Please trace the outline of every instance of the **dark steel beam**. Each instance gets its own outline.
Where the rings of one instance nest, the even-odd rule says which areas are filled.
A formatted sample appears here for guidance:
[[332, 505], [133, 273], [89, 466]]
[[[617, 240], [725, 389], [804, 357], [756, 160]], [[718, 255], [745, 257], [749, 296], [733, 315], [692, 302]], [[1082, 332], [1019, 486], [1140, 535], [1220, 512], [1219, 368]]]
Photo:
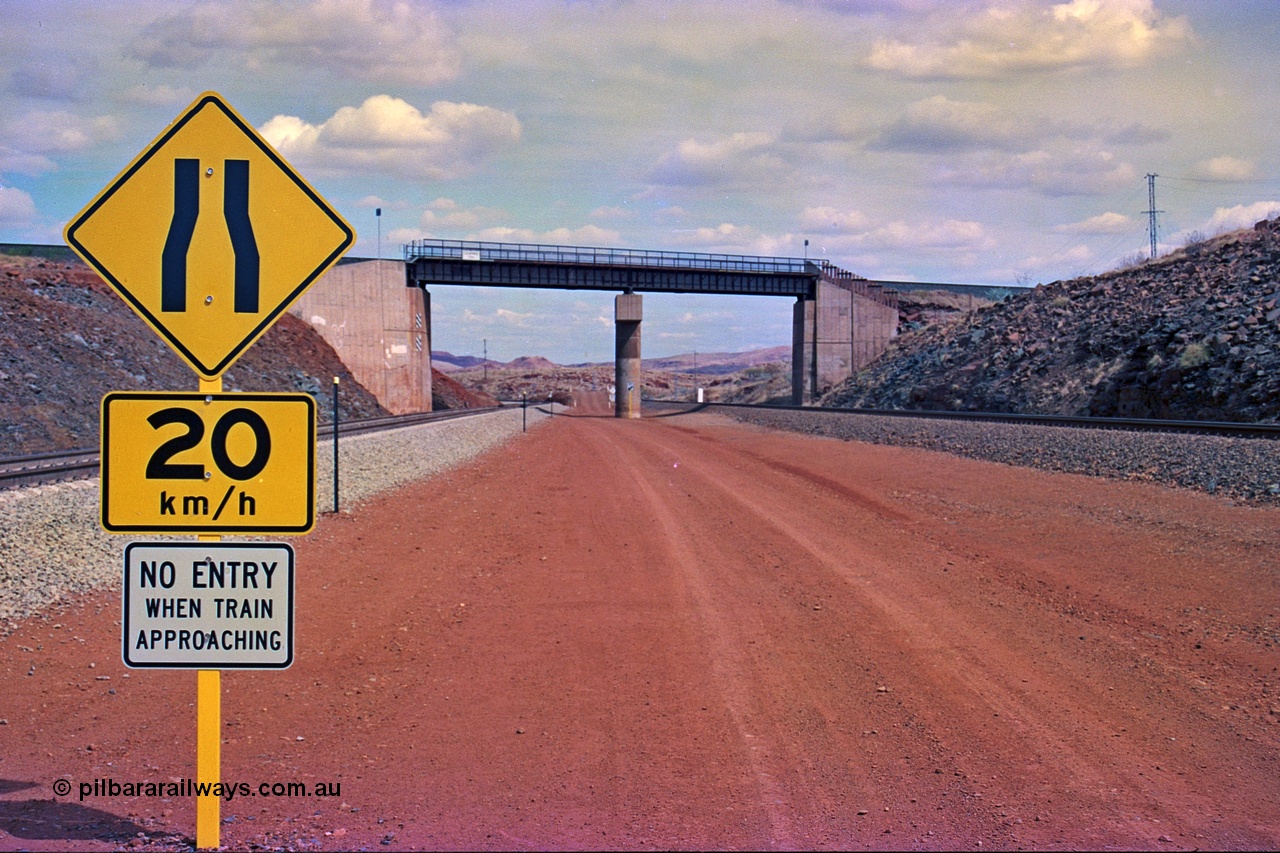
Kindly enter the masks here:
[[568, 265], [513, 261], [475, 262], [437, 259], [419, 259], [408, 262], [408, 276], [413, 286], [448, 285], [493, 286], [557, 289], [581, 289], [641, 292], [704, 293], [811, 297], [818, 276], [804, 274], [754, 273], [732, 271], [635, 268], [616, 266]]
[[407, 283], [411, 286], [452, 285], [563, 289], [584, 289], [632, 292], [705, 293], [803, 297], [812, 300], [821, 269], [816, 263], [799, 259], [515, 244], [418, 241], [405, 247]]

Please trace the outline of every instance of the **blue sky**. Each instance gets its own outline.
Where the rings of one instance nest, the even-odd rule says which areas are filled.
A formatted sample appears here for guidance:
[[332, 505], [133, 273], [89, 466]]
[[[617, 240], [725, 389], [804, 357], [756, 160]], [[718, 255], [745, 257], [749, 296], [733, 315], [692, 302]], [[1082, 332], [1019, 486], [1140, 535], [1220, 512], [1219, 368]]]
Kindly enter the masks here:
[[[4, 1], [0, 13], [0, 242], [60, 243], [63, 225], [201, 92], [220, 92], [358, 229], [357, 255], [375, 255], [379, 220], [384, 257], [415, 237], [436, 237], [795, 256], [823, 257], [871, 279], [1015, 284], [1101, 273], [1148, 247], [1146, 173], [1155, 173], [1162, 249], [1280, 212], [1280, 80], [1274, 34], [1280, 31], [1280, 2], [926, 0], [736, 0], [732, 2], [378, 2], [374, 0], [161, 2]], [[537, 353], [563, 363], [612, 358], [612, 294], [434, 288], [434, 348], [506, 359]], [[746, 349], [790, 342], [789, 300], [648, 295], [645, 301], [644, 354]]]

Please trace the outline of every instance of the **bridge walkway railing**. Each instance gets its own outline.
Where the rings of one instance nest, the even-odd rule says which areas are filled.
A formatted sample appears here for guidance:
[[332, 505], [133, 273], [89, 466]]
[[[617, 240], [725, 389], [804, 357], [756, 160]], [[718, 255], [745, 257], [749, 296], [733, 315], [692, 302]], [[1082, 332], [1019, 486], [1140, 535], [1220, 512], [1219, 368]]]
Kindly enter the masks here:
[[409, 263], [424, 258], [470, 261], [499, 261], [535, 263], [725, 271], [771, 274], [796, 274], [819, 275], [821, 261], [796, 258], [613, 248], [431, 239], [414, 241], [404, 246], [404, 260]]

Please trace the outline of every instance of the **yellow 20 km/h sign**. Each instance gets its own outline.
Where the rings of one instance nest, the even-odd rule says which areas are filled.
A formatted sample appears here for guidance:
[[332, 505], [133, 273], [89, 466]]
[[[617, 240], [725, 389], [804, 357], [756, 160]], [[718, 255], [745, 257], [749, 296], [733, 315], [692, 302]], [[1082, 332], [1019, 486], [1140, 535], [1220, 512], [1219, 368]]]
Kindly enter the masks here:
[[351, 247], [356, 233], [257, 132], [215, 92], [205, 92], [184, 111], [69, 223], [63, 234], [69, 246], [112, 285], [129, 304], [200, 376], [218, 378], [306, 289]]
[[221, 534], [303, 534], [313, 529], [315, 517], [315, 401], [307, 394], [113, 392], [102, 398], [101, 523], [111, 533], [154, 532]]

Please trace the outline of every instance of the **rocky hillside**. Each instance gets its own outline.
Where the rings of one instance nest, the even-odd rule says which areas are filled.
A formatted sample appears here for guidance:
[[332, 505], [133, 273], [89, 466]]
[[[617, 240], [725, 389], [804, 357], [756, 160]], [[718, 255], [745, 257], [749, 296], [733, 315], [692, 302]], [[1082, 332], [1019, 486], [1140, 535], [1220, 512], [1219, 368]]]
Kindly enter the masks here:
[[881, 408], [989, 411], [1275, 423], [1280, 415], [1280, 220], [1267, 220], [1247, 229], [1204, 241], [1155, 260], [1110, 273], [1038, 286], [1032, 291], [901, 336], [875, 363], [822, 398], [823, 405]]
[[[197, 377], [97, 274], [81, 263], [0, 255], [0, 457], [97, 446], [100, 400], [107, 392], [118, 390], [195, 391]], [[332, 376], [340, 376], [340, 414], [344, 420], [388, 414], [365, 388], [356, 381], [334, 352], [306, 323], [288, 313], [224, 374], [225, 390], [313, 393], [321, 421], [332, 419]]]
[[481, 408], [499, 405], [499, 400], [487, 393], [469, 388], [432, 367], [432, 405], [433, 411], [451, 410], [473, 408]]
[[[701, 363], [697, 374], [652, 368], [647, 359], [642, 370], [641, 395], [646, 400], [695, 400], [695, 387], [704, 388], [704, 399], [711, 402], [740, 402], [747, 403], [790, 402], [790, 362], [766, 362], [730, 373], [721, 373], [715, 369], [702, 370]], [[578, 391], [607, 391], [615, 382], [614, 364], [594, 364], [562, 366], [549, 362], [530, 368], [512, 368], [522, 358], [510, 363], [450, 370], [447, 377], [464, 382], [478, 393], [488, 393], [501, 400], [544, 400], [551, 398], [566, 404]]]

